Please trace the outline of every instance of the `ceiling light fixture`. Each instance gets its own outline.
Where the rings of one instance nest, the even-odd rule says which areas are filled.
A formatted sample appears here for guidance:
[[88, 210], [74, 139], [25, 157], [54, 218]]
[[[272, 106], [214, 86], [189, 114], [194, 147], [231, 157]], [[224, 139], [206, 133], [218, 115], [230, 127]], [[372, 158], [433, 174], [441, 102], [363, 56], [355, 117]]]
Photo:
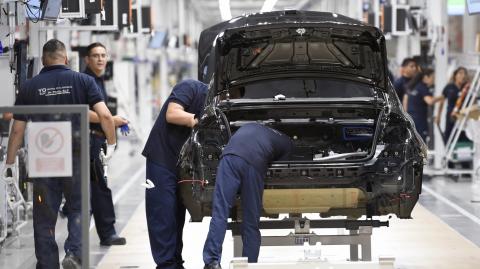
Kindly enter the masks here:
[[272, 11], [277, 1], [278, 0], [265, 0], [265, 1], [260, 12], [268, 12]]
[[230, 0], [219, 0], [219, 7], [221, 15], [221, 17], [223, 21], [229, 20], [233, 17], [232, 16], [230, 8]]

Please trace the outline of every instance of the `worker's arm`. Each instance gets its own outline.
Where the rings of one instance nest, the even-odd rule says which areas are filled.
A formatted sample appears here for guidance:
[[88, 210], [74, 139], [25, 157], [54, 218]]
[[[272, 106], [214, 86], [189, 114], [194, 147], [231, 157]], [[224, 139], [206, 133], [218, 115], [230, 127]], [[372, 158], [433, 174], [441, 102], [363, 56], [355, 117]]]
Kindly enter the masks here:
[[3, 115], [2, 114], [4, 120], [8, 121], [12, 119], [13, 117], [13, 113], [9, 112], [4, 112]]
[[108, 145], [112, 145], [116, 144], [115, 129], [115, 127], [113, 117], [104, 102], [97, 102], [93, 107], [94, 110], [98, 116], [101, 125], [106, 137]]
[[437, 113], [437, 117], [440, 117], [443, 111], [444, 104], [445, 98], [442, 96], [441, 100], [439, 100], [439, 105]]
[[435, 119], [435, 123], [438, 124], [440, 123], [441, 116], [443, 111], [444, 102], [445, 100], [445, 96], [444, 98], [443, 94], [441, 100], [439, 100], [439, 104], [437, 112]]
[[174, 102], [170, 102], [167, 109], [166, 116], [166, 121], [169, 123], [177, 125], [186, 126], [192, 128], [198, 123], [198, 120], [194, 118], [195, 115], [191, 113], [185, 111], [183, 106], [179, 104]]
[[92, 110], [89, 110], [89, 116], [88, 114], [89, 119], [89, 122], [92, 123], [100, 123], [100, 120], [96, 112]]
[[443, 101], [443, 96], [439, 96], [435, 97], [428, 95], [426, 96], [424, 96], [424, 101], [430, 106], [431, 106], [437, 102], [441, 101], [442, 99]]
[[18, 150], [22, 144], [24, 136], [24, 134], [26, 126], [26, 121], [14, 120], [12, 127], [11, 132], [8, 143], [7, 155], [6, 164], [14, 164], [15, 162], [16, 154]]
[[403, 97], [403, 101], [402, 106], [403, 104], [404, 111], [407, 111], [408, 103], [408, 96], [406, 93]]
[[[116, 114], [113, 118], [115, 127], [118, 127], [129, 123], [129, 121], [117, 115]], [[92, 123], [100, 123], [100, 119], [95, 111], [89, 110], [89, 122]]]

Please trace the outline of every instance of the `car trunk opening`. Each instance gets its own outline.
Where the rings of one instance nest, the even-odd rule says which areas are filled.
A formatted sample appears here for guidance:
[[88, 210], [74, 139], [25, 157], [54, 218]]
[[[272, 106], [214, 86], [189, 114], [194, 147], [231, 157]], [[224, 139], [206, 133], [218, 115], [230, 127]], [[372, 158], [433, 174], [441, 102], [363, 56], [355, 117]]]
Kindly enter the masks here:
[[315, 103], [303, 101], [287, 102], [283, 101], [275, 102], [257, 102], [230, 103], [228, 109], [222, 110], [229, 122], [230, 129], [232, 134], [247, 122], [258, 122], [282, 132], [289, 136], [294, 141], [294, 148], [288, 160], [283, 160], [278, 162], [315, 163], [320, 162], [324, 163], [333, 162], [356, 162], [369, 159], [374, 151], [374, 143], [377, 132], [377, 123], [382, 110], [361, 100], [352, 101], [348, 104], [343, 104], [331, 102]]

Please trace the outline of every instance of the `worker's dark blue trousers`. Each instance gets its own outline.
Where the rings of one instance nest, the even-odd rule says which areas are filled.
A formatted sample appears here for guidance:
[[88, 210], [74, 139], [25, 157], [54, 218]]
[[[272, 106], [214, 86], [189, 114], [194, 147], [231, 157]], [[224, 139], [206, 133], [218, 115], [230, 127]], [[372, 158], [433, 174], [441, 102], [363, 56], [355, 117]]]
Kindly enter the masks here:
[[179, 193], [176, 173], [160, 165], [155, 164], [147, 159], [146, 170], [146, 178], [152, 181], [155, 187], [146, 190], [145, 200], [147, 224], [152, 255], [158, 268], [165, 269], [172, 269], [183, 268], [182, 250], [183, 246], [182, 236], [185, 219], [186, 210], [180, 198]]
[[428, 125], [427, 118], [420, 115], [418, 115], [413, 113], [411, 114], [410, 114], [415, 124], [416, 129], [417, 131], [420, 135], [425, 143], [427, 142], [426, 139], [428, 135]]
[[[97, 232], [101, 242], [106, 240], [116, 233], [114, 225], [116, 220], [111, 190], [108, 187], [106, 178], [104, 178], [104, 172], [103, 165], [99, 157], [100, 151], [105, 142], [105, 138], [101, 138], [95, 135], [90, 135], [90, 157], [91, 161], [90, 166], [90, 170], [91, 208], [94, 219]], [[112, 167], [115, 165], [111, 163]]]
[[227, 227], [227, 221], [231, 209], [235, 204], [236, 196], [239, 190], [241, 191], [242, 221], [242, 238], [243, 246], [242, 257], [248, 257], [248, 262], [257, 262], [261, 243], [261, 235], [259, 229], [259, 224], [262, 207], [262, 199], [264, 184], [264, 180], [262, 174], [240, 157], [232, 155], [226, 155], [221, 160], [217, 172], [213, 201], [213, 206], [212, 217], [207, 238], [203, 250], [203, 257], [205, 264], [209, 264], [214, 261], [221, 262], [222, 247]]
[[[79, 176], [74, 176], [74, 179], [70, 178], [38, 178], [34, 179], [33, 200], [33, 224], [34, 230], [35, 252], [37, 260], [37, 269], [59, 269], [59, 253], [57, 244], [55, 240], [55, 229], [58, 212], [62, 199], [62, 194], [64, 195], [68, 205], [68, 236], [65, 242], [64, 247], [66, 253], [70, 252], [81, 259], [81, 197], [80, 180]], [[79, 173], [74, 164], [74, 174]]]
[[449, 115], [447, 115], [446, 120], [444, 136], [445, 136], [444, 139], [445, 144], [446, 144], [449, 138], [451, 133], [453, 130], [455, 123], [455, 119], [454, 119]]

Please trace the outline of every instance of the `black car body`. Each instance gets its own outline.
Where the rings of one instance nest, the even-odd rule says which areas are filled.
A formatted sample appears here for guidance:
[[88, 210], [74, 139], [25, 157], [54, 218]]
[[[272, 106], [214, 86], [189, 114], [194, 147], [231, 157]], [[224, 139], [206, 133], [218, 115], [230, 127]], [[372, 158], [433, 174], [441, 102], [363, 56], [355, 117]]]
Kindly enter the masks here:
[[[336, 216], [356, 217], [394, 214], [401, 218], [409, 218], [421, 192], [423, 162], [426, 155], [425, 144], [416, 132], [411, 119], [403, 110], [387, 75], [385, 40], [383, 34], [377, 29], [347, 17], [331, 13], [295, 11], [280, 11], [239, 17], [203, 30], [199, 46], [199, 78], [210, 85], [203, 115], [182, 149], [179, 160], [181, 196], [194, 221], [200, 221], [211, 214], [211, 205], [217, 167], [222, 150], [233, 133], [246, 122], [258, 122], [283, 132], [291, 137], [296, 147], [288, 160], [271, 164], [266, 177], [263, 201], [264, 216], [274, 217], [281, 213], [320, 213], [321, 217]], [[232, 218], [239, 218], [239, 205], [232, 212]]]

